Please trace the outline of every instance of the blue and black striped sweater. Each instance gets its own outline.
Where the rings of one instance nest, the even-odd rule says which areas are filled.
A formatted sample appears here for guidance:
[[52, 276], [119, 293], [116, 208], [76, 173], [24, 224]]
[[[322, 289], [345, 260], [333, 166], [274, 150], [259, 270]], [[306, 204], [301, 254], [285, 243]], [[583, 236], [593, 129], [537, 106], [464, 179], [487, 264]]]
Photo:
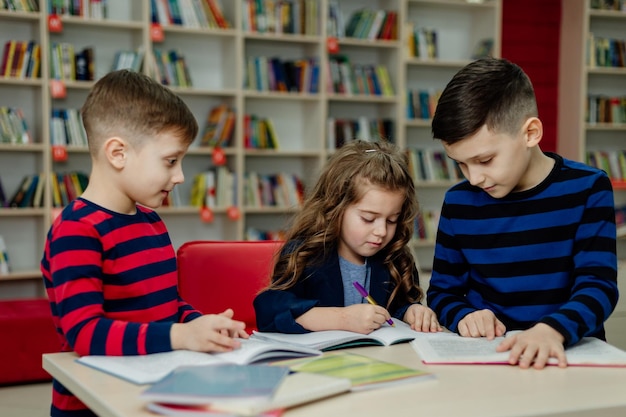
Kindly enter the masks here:
[[556, 160], [555, 166], [547, 178], [537, 187], [496, 199], [464, 180], [446, 192], [439, 224], [432, 275], [428, 292], [428, 304], [437, 314], [442, 325], [455, 332], [463, 316], [476, 310], [489, 309], [506, 325], [507, 330], [526, 329], [539, 322], [549, 324], [564, 336], [566, 346], [575, 343], [585, 336], [604, 338], [604, 322], [612, 312], [618, 300], [615, 213], [611, 183], [603, 171], [551, 154], [546, 154]]

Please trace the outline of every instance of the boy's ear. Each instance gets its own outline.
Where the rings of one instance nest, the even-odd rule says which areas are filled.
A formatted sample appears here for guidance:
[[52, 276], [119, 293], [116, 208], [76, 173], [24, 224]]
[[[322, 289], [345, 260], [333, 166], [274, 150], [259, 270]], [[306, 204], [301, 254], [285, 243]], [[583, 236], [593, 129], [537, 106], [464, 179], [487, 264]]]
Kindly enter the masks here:
[[543, 127], [542, 123], [540, 119], [536, 117], [531, 117], [526, 120], [524, 127], [524, 133], [527, 147], [533, 147], [538, 145], [542, 138], [543, 134]]
[[122, 169], [125, 165], [127, 161], [128, 145], [124, 139], [117, 137], [111, 137], [104, 142], [103, 149], [106, 158], [111, 165], [116, 169]]

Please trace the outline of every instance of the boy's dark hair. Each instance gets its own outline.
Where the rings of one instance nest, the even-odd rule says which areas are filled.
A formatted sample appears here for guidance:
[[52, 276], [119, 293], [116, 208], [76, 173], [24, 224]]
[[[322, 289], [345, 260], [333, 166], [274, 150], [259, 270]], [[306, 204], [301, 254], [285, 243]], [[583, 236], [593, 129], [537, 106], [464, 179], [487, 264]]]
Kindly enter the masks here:
[[139, 147], [143, 141], [151, 136], [168, 131], [178, 136], [187, 143], [192, 143], [198, 131], [198, 124], [188, 107], [177, 95], [167, 88], [148, 76], [134, 71], [124, 69], [108, 73], [94, 85], [81, 109], [81, 114], [88, 140], [91, 154], [95, 155], [104, 139], [114, 136], [121, 136]]
[[530, 117], [536, 117], [538, 113], [534, 91], [531, 81], [519, 66], [505, 59], [486, 58], [477, 60], [467, 65], [458, 72], [447, 85], [440, 97], [432, 122], [432, 131], [434, 139], [439, 139], [448, 144], [452, 144], [475, 133], [484, 125], [492, 132], [516, 134], [524, 121]]

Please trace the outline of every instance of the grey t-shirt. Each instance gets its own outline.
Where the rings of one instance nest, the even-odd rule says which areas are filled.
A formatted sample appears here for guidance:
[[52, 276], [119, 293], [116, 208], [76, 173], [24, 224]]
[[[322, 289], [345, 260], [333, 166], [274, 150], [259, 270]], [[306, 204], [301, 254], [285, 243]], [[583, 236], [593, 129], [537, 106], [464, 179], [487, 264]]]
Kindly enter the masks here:
[[339, 258], [340, 270], [342, 278], [344, 293], [344, 306], [363, 303], [367, 303], [366, 299], [357, 291], [353, 284], [355, 282], [360, 283], [369, 293], [369, 282], [370, 268], [367, 261], [362, 265], [357, 265], [346, 260], [340, 256]]

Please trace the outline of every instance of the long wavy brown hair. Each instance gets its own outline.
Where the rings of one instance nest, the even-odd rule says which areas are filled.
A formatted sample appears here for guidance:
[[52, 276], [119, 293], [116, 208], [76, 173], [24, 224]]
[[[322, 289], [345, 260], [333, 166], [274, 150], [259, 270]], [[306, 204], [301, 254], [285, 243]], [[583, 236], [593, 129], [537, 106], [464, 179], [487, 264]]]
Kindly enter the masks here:
[[386, 141], [370, 142], [355, 140], [343, 146], [329, 159], [312, 191], [308, 195], [301, 210], [297, 213], [285, 237], [287, 244], [296, 246], [291, 250], [283, 251], [277, 255], [271, 283], [267, 289], [284, 290], [291, 288], [299, 279], [304, 279], [303, 272], [305, 267], [322, 263], [329, 253], [337, 250], [343, 215], [347, 207], [357, 202], [362, 198], [364, 191], [363, 184], [368, 183], [395, 192], [402, 192], [405, 198], [397, 224], [395, 235], [388, 245], [379, 252], [390, 272], [395, 287], [389, 299], [387, 308], [395, 298], [413, 303], [422, 300], [423, 292], [413, 280], [415, 261], [408, 245], [413, 235], [414, 221], [418, 211], [418, 204], [414, 184], [408, 170], [407, 156], [394, 145]]

